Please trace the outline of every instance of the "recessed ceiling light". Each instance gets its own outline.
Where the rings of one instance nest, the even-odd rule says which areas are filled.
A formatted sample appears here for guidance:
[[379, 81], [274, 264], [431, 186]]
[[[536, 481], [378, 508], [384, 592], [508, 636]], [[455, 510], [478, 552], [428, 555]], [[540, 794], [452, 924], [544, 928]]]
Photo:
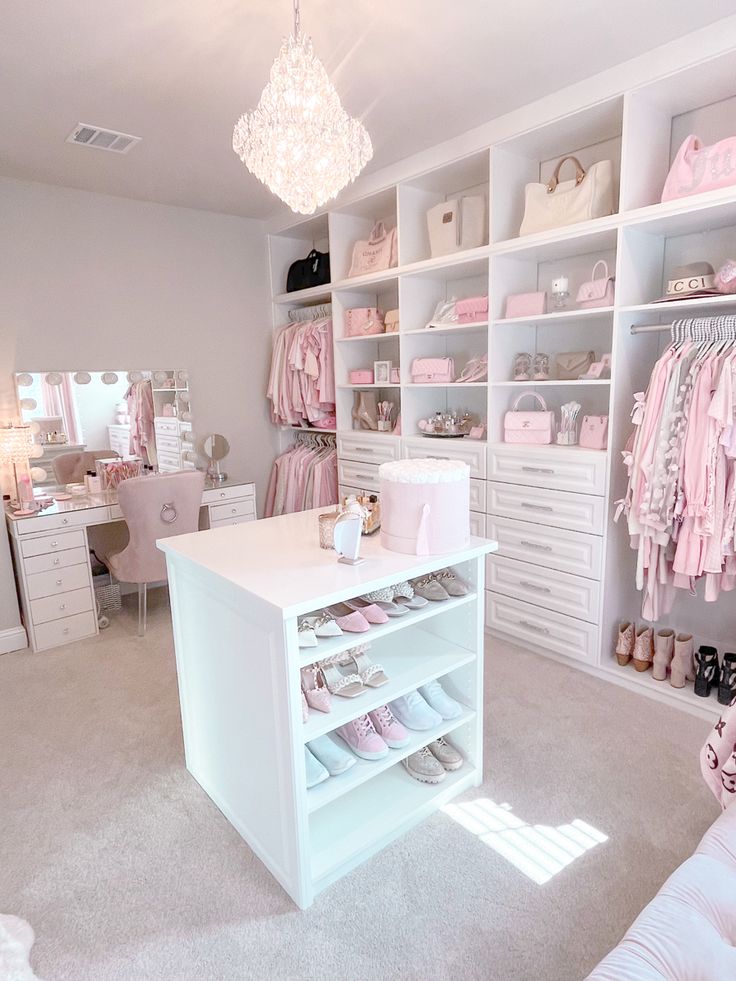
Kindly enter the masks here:
[[67, 138], [65, 142], [117, 153], [128, 153], [142, 138], [85, 124], [79, 123]]

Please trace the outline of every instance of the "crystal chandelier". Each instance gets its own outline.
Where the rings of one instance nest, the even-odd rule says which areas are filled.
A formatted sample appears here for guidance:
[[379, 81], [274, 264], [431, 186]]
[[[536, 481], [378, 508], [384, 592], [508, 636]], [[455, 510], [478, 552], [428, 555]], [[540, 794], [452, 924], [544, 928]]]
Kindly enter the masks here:
[[310, 214], [354, 180], [373, 155], [370, 137], [361, 122], [348, 116], [320, 61], [314, 56], [311, 39], [300, 32], [299, 0], [294, 0], [294, 33], [284, 41], [270, 72], [270, 79], [255, 110], [240, 117], [233, 131], [233, 149], [253, 174], [297, 213]]

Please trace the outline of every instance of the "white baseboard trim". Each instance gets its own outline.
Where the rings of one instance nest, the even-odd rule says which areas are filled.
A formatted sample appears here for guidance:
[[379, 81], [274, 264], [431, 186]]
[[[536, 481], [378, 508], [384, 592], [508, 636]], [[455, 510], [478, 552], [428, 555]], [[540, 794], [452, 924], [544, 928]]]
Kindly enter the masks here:
[[7, 629], [0, 631], [0, 655], [23, 649], [28, 647], [28, 639], [25, 629], [21, 626]]

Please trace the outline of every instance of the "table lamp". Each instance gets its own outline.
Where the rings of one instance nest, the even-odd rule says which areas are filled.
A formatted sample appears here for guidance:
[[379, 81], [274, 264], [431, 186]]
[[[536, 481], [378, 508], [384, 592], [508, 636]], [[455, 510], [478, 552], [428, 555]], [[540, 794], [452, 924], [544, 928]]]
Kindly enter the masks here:
[[22, 515], [35, 513], [27, 507], [33, 501], [33, 493], [29, 468], [29, 457], [32, 446], [31, 426], [27, 425], [11, 425], [4, 427], [0, 427], [0, 462], [8, 464], [12, 467], [15, 497], [11, 502], [17, 514]]

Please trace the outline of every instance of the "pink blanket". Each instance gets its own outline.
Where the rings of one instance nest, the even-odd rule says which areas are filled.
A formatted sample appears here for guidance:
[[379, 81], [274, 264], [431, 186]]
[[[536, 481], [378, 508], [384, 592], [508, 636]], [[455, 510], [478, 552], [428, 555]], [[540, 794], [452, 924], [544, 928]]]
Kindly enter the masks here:
[[721, 805], [725, 809], [736, 797], [736, 697], [722, 712], [700, 753], [701, 771], [706, 782]]

